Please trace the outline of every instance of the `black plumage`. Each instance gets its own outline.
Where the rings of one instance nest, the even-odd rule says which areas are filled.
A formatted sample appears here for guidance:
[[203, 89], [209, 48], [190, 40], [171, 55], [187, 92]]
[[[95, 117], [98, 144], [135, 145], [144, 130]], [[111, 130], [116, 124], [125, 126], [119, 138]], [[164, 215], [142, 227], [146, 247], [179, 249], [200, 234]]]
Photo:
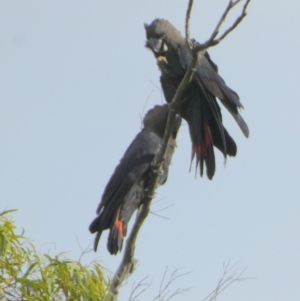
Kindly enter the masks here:
[[[206, 51], [198, 63], [192, 80], [185, 92], [179, 110], [179, 114], [188, 122], [192, 146], [192, 161], [196, 154], [196, 168], [200, 164], [200, 174], [203, 175], [203, 169], [205, 163], [208, 178], [211, 180], [215, 172], [215, 159], [213, 146], [217, 147], [223, 154], [226, 159], [227, 155], [232, 156], [236, 156], [237, 148], [235, 143], [223, 125], [221, 111], [216, 99], [217, 97], [231, 114], [237, 122], [245, 136], [249, 137], [249, 131], [247, 125], [239, 113], [238, 109], [243, 107], [236, 92], [230, 89], [218, 73], [218, 67], [211, 59]], [[166, 20], [160, 19], [156, 19], [149, 25], [145, 24], [146, 36], [147, 38], [146, 47], [152, 51], [157, 61], [161, 74], [160, 80], [166, 101], [171, 102], [180, 83], [188, 67], [191, 57], [190, 52], [185, 40], [177, 29], [170, 23]]]
[[[107, 246], [108, 250], [111, 254], [115, 254], [122, 249], [123, 240], [126, 235], [127, 225], [134, 211], [141, 205], [146, 194], [151, 174], [150, 169], [150, 165], [153, 159], [159, 150], [165, 130], [169, 109], [167, 104], [162, 106], [156, 106], [147, 113], [143, 121], [144, 127], [131, 143], [110, 179], [105, 189], [100, 203], [97, 210], [98, 215], [91, 224], [89, 228], [91, 233], [97, 232], [94, 245], [95, 252], [101, 235], [103, 230], [110, 229]], [[163, 184], [167, 181], [169, 167], [176, 144], [176, 136], [181, 124], [181, 117], [177, 115], [163, 164], [162, 171], [158, 179], [158, 186]]]

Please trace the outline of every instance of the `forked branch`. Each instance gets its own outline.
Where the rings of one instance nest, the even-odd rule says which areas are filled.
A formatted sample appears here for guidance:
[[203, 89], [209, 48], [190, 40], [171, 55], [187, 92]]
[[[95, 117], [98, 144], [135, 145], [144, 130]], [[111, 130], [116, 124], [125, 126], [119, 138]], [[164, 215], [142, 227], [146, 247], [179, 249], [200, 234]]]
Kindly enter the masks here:
[[[232, 25], [227, 29], [218, 37], [217, 37], [223, 24], [231, 9], [244, 0], [235, 0], [237, 1], [230, 0], [224, 12], [216, 26], [210, 37], [207, 41], [202, 44], [198, 43], [197, 44], [194, 49], [196, 52], [205, 50], [220, 43], [229, 33], [233, 31], [246, 16], [247, 14], [246, 10], [251, 0], [246, 0], [246, 1], [240, 14]], [[190, 0], [191, 3], [194, 0]]]
[[216, 288], [201, 301], [216, 301], [218, 295], [222, 292], [229, 286], [235, 282], [242, 281], [246, 280], [251, 278], [244, 278], [241, 276], [245, 273], [246, 268], [239, 272], [238, 270], [237, 263], [236, 263], [231, 266], [230, 265], [230, 260], [227, 261], [227, 262], [223, 264], [223, 273], [217, 284]]

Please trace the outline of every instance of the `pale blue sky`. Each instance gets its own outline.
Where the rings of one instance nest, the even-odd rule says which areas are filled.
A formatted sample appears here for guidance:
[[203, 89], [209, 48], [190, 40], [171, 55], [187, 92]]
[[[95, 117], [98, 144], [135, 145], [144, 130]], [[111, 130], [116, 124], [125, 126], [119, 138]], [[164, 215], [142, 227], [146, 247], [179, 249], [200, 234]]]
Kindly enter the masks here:
[[[0, 164], [1, 168], [0, 209], [19, 209], [14, 217], [18, 226], [25, 228], [27, 236], [32, 237], [39, 251], [71, 251], [70, 258], [78, 258], [81, 252], [77, 242], [85, 249], [91, 245], [93, 238], [88, 229], [105, 186], [120, 158], [140, 128], [140, 115], [156, 104], [164, 102], [159, 84], [159, 72], [152, 54], [144, 48], [145, 38], [143, 23], [150, 23], [154, 18], [161, 17], [167, 19], [183, 32], [187, 1], [162, 0], [140, 1], [2, 1], [0, 3]], [[249, 266], [244, 276], [256, 279], [234, 284], [223, 293], [218, 300], [233, 301], [300, 300], [300, 193], [299, 160], [300, 148], [299, 133], [300, 89], [299, 54], [300, 42], [299, 1], [252, 0], [247, 18], [226, 40], [210, 51], [213, 60], [218, 64], [220, 73], [230, 87], [239, 93], [245, 109], [242, 113], [250, 128], [250, 139], [245, 139], [232, 118], [223, 110], [225, 126], [238, 144], [237, 158], [229, 158], [224, 169], [222, 154], [217, 153], [217, 170], [213, 181], [194, 176], [194, 170], [189, 174], [189, 166], [191, 149], [187, 126], [183, 125], [180, 132], [176, 151], [167, 184], [159, 189], [156, 200], [164, 200], [152, 206], [153, 211], [174, 204], [163, 213], [169, 220], [150, 215], [142, 229], [137, 243], [136, 256], [140, 264], [121, 292], [120, 300], [128, 300], [132, 284], [147, 276], [153, 281], [151, 287], [139, 300], [152, 300], [158, 290], [159, 284], [166, 267], [184, 268], [191, 273], [180, 280], [173, 288], [195, 287], [180, 300], [192, 301], [203, 299], [215, 286], [221, 274], [223, 261], [239, 262], [240, 269]], [[191, 23], [191, 36], [202, 42], [208, 37], [227, 3], [226, 0], [195, 0]], [[101, 240], [97, 254], [91, 252], [82, 259], [86, 263], [96, 258], [110, 271], [115, 271], [121, 259], [120, 255], [113, 257], [106, 252], [106, 233]]]

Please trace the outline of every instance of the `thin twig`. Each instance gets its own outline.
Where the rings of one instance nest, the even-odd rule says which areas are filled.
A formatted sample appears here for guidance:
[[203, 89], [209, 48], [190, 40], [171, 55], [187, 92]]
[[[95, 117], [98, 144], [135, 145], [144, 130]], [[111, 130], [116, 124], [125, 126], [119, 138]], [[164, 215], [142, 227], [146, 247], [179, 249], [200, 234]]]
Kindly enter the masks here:
[[233, 1], [229, 1], [228, 5], [220, 19], [215, 28], [209, 40], [213, 40], [218, 34], [221, 26], [224, 22], [230, 10], [237, 4], [242, 0], [238, 0], [234, 2]]
[[186, 14], [185, 27], [185, 31], [186, 43], [190, 49], [191, 52], [190, 43], [189, 45], [190, 37], [190, 17], [192, 9], [193, 4], [193, 0], [189, 0], [189, 2]]
[[153, 83], [150, 79], [149, 81], [160, 93], [161, 99], [161, 103], [164, 103], [163, 98], [164, 98], [162, 89], [156, 86], [155, 83]]
[[228, 28], [218, 39], [219, 42], [225, 38], [232, 30], [236, 28], [243, 19], [247, 15], [246, 10], [251, 0], [247, 0], [243, 7], [243, 9], [240, 16], [238, 17], [231, 27]]
[[167, 217], [162, 215], [151, 212], [149, 213], [155, 216], [163, 219], [169, 220], [171, 219]]
[[[131, 294], [129, 298], [129, 301], [133, 301], [135, 300], [151, 286], [152, 281], [149, 283], [144, 283], [144, 282], [148, 277], [148, 276], [139, 281], [137, 285], [136, 286], [134, 282], [133, 284], [133, 288], [131, 292]], [[145, 287], [142, 289], [140, 288]]]
[[233, 264], [230, 268], [230, 260], [227, 261], [227, 262], [223, 264], [223, 273], [217, 284], [216, 288], [203, 299], [202, 301], [206, 301], [206, 300], [210, 301], [214, 301], [216, 300], [218, 295], [222, 292], [229, 286], [235, 282], [249, 279], [251, 278], [243, 278], [241, 277], [244, 273], [247, 268], [247, 267], [242, 270], [242, 271], [238, 273], [237, 263]]
[[142, 112], [140, 115], [139, 113], [141, 128], [142, 130], [143, 124], [143, 117], [141, 116], [144, 116], [145, 109], [149, 99], [153, 92], [153, 90], [152, 90], [147, 97], [145, 102], [144, 103], [143, 110], [142, 108]]
[[153, 214], [157, 214], [159, 212], [164, 211], [168, 209], [173, 206], [175, 205], [173, 204], [171, 204], [155, 211], [152, 211], [149, 213]]
[[182, 273], [183, 274], [178, 274], [179, 269], [174, 269], [169, 278], [167, 283], [165, 285], [166, 278], [168, 271], [168, 266], [165, 270], [163, 277], [161, 281], [158, 295], [152, 300], [155, 301], [167, 301], [169, 300], [176, 295], [181, 294], [190, 290], [193, 287], [187, 288], [182, 288], [175, 290], [172, 294], [170, 287], [172, 284], [174, 282], [179, 278], [184, 276], [188, 274], [190, 274], [190, 272]]
[[206, 50], [210, 47], [214, 46], [218, 44], [232, 31], [233, 31], [246, 16], [247, 15], [246, 11], [249, 4], [251, 0], [246, 0], [241, 13], [237, 19], [235, 21], [228, 29], [224, 31], [224, 33], [217, 38], [216, 38], [219, 33], [220, 29], [222, 25], [229, 13], [232, 8], [236, 5], [242, 1], [238, 0], [234, 1], [230, 0], [223, 14], [209, 39], [205, 42], [201, 44], [200, 43], [196, 43], [196, 45], [193, 50], [196, 51], [201, 51]]

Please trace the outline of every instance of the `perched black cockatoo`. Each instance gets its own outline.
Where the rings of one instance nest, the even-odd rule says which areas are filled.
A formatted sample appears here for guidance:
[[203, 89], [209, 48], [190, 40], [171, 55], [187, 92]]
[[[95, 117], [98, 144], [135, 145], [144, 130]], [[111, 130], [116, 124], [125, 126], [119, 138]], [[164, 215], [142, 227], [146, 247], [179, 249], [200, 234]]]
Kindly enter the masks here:
[[[210, 58], [209, 54], [206, 51], [199, 61], [193, 78], [186, 90], [180, 106], [179, 113], [187, 122], [189, 126], [190, 135], [192, 142], [192, 161], [196, 153], [196, 168], [200, 164], [200, 174], [203, 175], [203, 166], [205, 162], [207, 177], [212, 180], [215, 170], [215, 160], [213, 146], [217, 147], [223, 154], [226, 159], [226, 155], [235, 156], [237, 151], [236, 144], [224, 127], [222, 123], [222, 117], [220, 108], [216, 100], [217, 97], [228, 110], [237, 122], [245, 136], [249, 137], [249, 131], [247, 125], [239, 113], [238, 109], [243, 107], [236, 92], [235, 92], [228, 87], [218, 73], [218, 68]], [[190, 52], [185, 40], [177, 29], [170, 23], [166, 20], [160, 19], [156, 19], [149, 25], [145, 24], [146, 36], [146, 47], [152, 51], [157, 61], [161, 74], [160, 80], [166, 101], [171, 102], [180, 83], [188, 67], [191, 57]]]
[[[107, 246], [108, 250], [111, 254], [115, 254], [122, 249], [123, 240], [126, 235], [127, 227], [129, 221], [134, 211], [142, 204], [148, 188], [149, 180], [151, 176], [150, 168], [151, 163], [160, 148], [166, 125], [169, 109], [167, 104], [162, 106], [156, 106], [147, 113], [143, 121], [144, 127], [131, 143], [110, 179], [105, 189], [99, 206], [97, 210], [98, 215], [91, 224], [89, 228], [91, 233], [97, 232], [94, 245], [95, 252], [101, 235], [103, 230], [110, 229]], [[177, 114], [174, 124], [162, 168], [162, 172], [159, 176], [158, 181], [158, 186], [163, 184], [167, 181], [169, 167], [176, 144], [176, 136], [181, 124], [181, 117]]]

